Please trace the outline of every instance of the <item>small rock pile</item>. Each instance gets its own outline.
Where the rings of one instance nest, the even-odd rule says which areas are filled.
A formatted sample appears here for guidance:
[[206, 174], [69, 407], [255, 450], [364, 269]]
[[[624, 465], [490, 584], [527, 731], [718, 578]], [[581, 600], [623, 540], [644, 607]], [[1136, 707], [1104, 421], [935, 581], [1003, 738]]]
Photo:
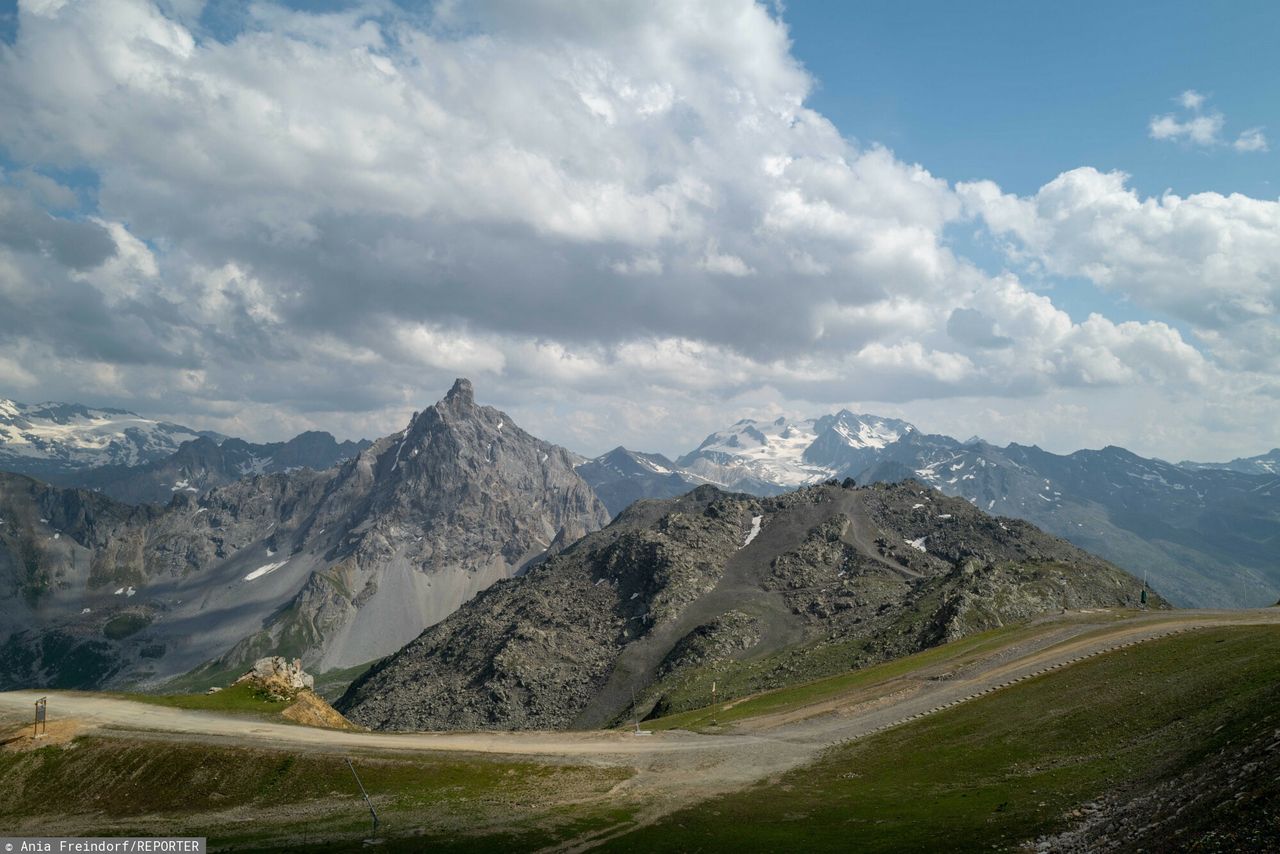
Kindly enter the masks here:
[[305, 672], [299, 659], [288, 660], [280, 655], [258, 659], [252, 669], [237, 679], [234, 684], [251, 682], [270, 694], [275, 699], [292, 699], [302, 689], [314, 690], [314, 677]]

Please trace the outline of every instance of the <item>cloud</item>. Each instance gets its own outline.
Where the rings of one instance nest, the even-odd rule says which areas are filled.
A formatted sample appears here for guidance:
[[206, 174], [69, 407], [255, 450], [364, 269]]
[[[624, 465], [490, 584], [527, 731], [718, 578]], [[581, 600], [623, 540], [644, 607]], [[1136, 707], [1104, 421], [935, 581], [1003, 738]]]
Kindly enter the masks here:
[[[1184, 90], [1176, 100], [1188, 114], [1180, 118], [1174, 114], [1165, 114], [1151, 117], [1148, 128], [1151, 139], [1177, 141], [1205, 148], [1221, 147], [1227, 144], [1222, 135], [1227, 120], [1220, 111], [1202, 112], [1208, 97], [1194, 90]], [[1268, 144], [1261, 128], [1251, 128], [1241, 133], [1229, 146], [1239, 152], [1264, 152], [1268, 150]]]
[[1021, 262], [1034, 261], [1052, 275], [1084, 277], [1100, 287], [1120, 293], [1137, 304], [1186, 323], [1209, 350], [1225, 363], [1243, 370], [1280, 371], [1280, 202], [1209, 192], [1182, 197], [1172, 193], [1144, 198], [1127, 185], [1126, 174], [1081, 168], [1063, 174], [1028, 198], [1003, 194], [989, 181], [957, 186], [968, 208], [998, 235], [1009, 238], [1009, 259]]
[[[627, 439], [674, 451], [741, 408], [992, 398], [1010, 402], [1148, 384], [1199, 390], [1269, 351], [1234, 340], [1264, 333], [1274, 299], [1269, 202], [1211, 195], [1138, 200], [1118, 177], [1080, 169], [1020, 198], [987, 181], [957, 186], [881, 146], [854, 143], [806, 103], [814, 82], [791, 52], [786, 26], [768, 6], [744, 0], [629, 2], [445, 2], [416, 13], [376, 1], [319, 13], [265, 3], [238, 7], [216, 35], [201, 29], [199, 3], [88, 0], [21, 4], [16, 42], [0, 49], [0, 144], [20, 165], [0, 186], [0, 341], [16, 365], [0, 365], [0, 386], [92, 401], [107, 395], [140, 409], [255, 437], [314, 426], [360, 436], [389, 432], [461, 374], [474, 374], [485, 398], [528, 414], [530, 426], [589, 451]], [[1198, 314], [1195, 342], [1162, 321], [1075, 320], [1035, 287], [1042, 272], [1089, 278], [1176, 318]], [[977, 217], [1006, 244], [1017, 272], [992, 275], [956, 251], [955, 235]], [[44, 178], [64, 170], [93, 175], [93, 198]], [[1191, 274], [1208, 281], [1207, 298], [1185, 290]], [[1201, 130], [1169, 130], [1192, 142]]]
[[1209, 147], [1221, 144], [1221, 134], [1225, 121], [1224, 115], [1216, 112], [1208, 115], [1198, 115], [1181, 122], [1171, 114], [1154, 117], [1150, 120], [1149, 131], [1151, 138], [1159, 140], [1184, 140], [1199, 146]]
[[1241, 152], [1265, 152], [1269, 150], [1268, 142], [1261, 128], [1251, 128], [1241, 133], [1232, 145], [1234, 149]]
[[1183, 108], [1193, 111], [1199, 111], [1207, 100], [1206, 96], [1194, 90], [1188, 89], [1181, 93], [1177, 99]]

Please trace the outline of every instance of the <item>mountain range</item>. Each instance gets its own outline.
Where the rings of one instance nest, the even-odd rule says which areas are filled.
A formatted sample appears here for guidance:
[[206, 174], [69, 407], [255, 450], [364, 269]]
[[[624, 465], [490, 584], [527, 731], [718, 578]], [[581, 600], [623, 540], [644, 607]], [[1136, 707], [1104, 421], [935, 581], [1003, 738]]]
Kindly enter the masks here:
[[59, 403], [25, 404], [0, 398], [0, 471], [24, 473], [47, 479], [104, 466], [134, 466], [162, 459], [176, 452], [182, 443], [202, 438], [222, 439], [217, 433], [196, 431], [180, 425], [150, 419], [122, 409], [92, 408], [77, 404]]
[[1139, 606], [1143, 585], [1129, 574], [1024, 522], [992, 518], [970, 504], [915, 483], [858, 487], [847, 484], [810, 486], [768, 498], [702, 486], [676, 499], [637, 501], [609, 524], [526, 574], [494, 585], [357, 680], [337, 706], [351, 719], [375, 729], [587, 729], [707, 705], [713, 680], [731, 697], [828, 676], [1061, 609]]
[[355, 667], [393, 652], [492, 582], [514, 574], [608, 521], [607, 511], [574, 470], [570, 452], [526, 434], [505, 413], [475, 404], [470, 383], [460, 380], [440, 402], [415, 415], [406, 429], [377, 441], [329, 471], [298, 470], [253, 475], [199, 494], [180, 490], [166, 506], [125, 504], [90, 490], [49, 486], [22, 474], [0, 474], [0, 651], [0, 687], [41, 684], [74, 687], [156, 684], [194, 671], [196, 678], [216, 682], [267, 652], [298, 657], [319, 672]]
[[[888, 613], [924, 618], [920, 587], [964, 567], [966, 555], [916, 557], [916, 546], [940, 541], [915, 518], [931, 502], [952, 502], [936, 520], [974, 520], [962, 545], [997, 568], [1012, 558], [987, 542], [1028, 522], [1143, 578], [1177, 605], [1271, 605], [1280, 593], [1280, 476], [1266, 470], [1269, 455], [1219, 466], [1164, 463], [1114, 447], [1059, 456], [1036, 448], [925, 434], [904, 421], [843, 412], [809, 420], [740, 421], [676, 460], [619, 448], [590, 461], [529, 435], [501, 411], [476, 404], [471, 383], [460, 379], [440, 402], [413, 416], [405, 430], [372, 442], [338, 442], [326, 433], [307, 433], [287, 442], [257, 445], [151, 421], [129, 413], [65, 405], [5, 405], [11, 428], [24, 431], [5, 458], [49, 474], [0, 473], [0, 685], [157, 685], [181, 677], [189, 685], [213, 684], [263, 653], [295, 655], [319, 673], [356, 672], [410, 643], [433, 645], [464, 666], [463, 636], [432, 628], [482, 591], [516, 576], [549, 579], [538, 566], [568, 548], [558, 567], [627, 537], [666, 536], [710, 512], [733, 516], [688, 553], [700, 593], [665, 578], [673, 544], [649, 543], [650, 559], [614, 554], [659, 574], [632, 591], [642, 612], [613, 603], [585, 621], [602, 631], [579, 648], [604, 657], [581, 672], [621, 654], [626, 636], [599, 627], [660, 610], [665, 598], [710, 595], [707, 585], [737, 566], [722, 539], [759, 516], [772, 537], [797, 525], [796, 494], [826, 495], [895, 509], [844, 513], [861, 539], [847, 544], [871, 564], [852, 599], [825, 589], [822, 601], [778, 599], [798, 614], [839, 609], [860, 615], [857, 631], [839, 620], [805, 628], [786, 616], [788, 639], [813, 631], [863, 639], [865, 656], [897, 648], [868, 627]], [[513, 590], [534, 591], [502, 607], [525, 611], [545, 607], [559, 580], [500, 584], [478, 600], [497, 606]], [[601, 565], [599, 553], [566, 575], [623, 588], [622, 564]], [[656, 706], [674, 702], [650, 667], [646, 695]], [[748, 641], [750, 620], [724, 612], [712, 617]], [[893, 483], [920, 496], [905, 506], [892, 491], [844, 490]], [[804, 530], [767, 561], [811, 548]], [[794, 583], [753, 573], [750, 602], [771, 585]], [[579, 590], [563, 604], [564, 614], [597, 597]], [[476, 656], [495, 627], [476, 624]], [[610, 532], [574, 545], [614, 517]], [[92, 460], [114, 458], [135, 461], [94, 467]], [[870, 613], [852, 601], [878, 602]], [[30, 436], [45, 436], [37, 454]]]
[[1270, 605], [1280, 597], [1280, 473], [1271, 470], [1277, 452], [1221, 465], [1171, 463], [1143, 458], [1116, 446], [1061, 455], [1017, 443], [1000, 448], [976, 438], [963, 442], [947, 436], [927, 434], [902, 421], [844, 412], [809, 420], [742, 421], [707, 438], [698, 448], [674, 461], [618, 448], [578, 468], [614, 514], [639, 497], [673, 497], [706, 482], [767, 497], [800, 485], [850, 477], [861, 482], [917, 480], [993, 514], [1024, 519], [1150, 580], [1177, 605], [1219, 607]]

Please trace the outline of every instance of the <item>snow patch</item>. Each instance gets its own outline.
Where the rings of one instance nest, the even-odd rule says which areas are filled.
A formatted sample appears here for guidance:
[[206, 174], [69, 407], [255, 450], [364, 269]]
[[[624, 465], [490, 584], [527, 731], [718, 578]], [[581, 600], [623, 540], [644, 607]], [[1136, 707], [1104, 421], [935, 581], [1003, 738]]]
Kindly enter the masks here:
[[923, 536], [914, 540], [906, 540], [907, 543], [913, 548], [923, 553], [927, 551], [925, 544], [927, 537]]
[[247, 581], [251, 581], [264, 576], [282, 567], [288, 563], [288, 559], [287, 561], [275, 562], [264, 565], [254, 570], [246, 575], [243, 580]]
[[763, 516], [757, 515], [752, 518], [752, 526], [743, 543], [743, 547], [749, 545], [760, 533]]

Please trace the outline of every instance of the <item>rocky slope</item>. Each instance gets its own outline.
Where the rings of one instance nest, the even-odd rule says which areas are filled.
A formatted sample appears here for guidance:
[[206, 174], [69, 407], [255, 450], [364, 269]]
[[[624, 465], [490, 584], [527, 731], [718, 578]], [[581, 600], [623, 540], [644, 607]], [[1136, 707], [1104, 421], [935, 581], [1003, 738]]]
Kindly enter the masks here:
[[337, 706], [354, 722], [380, 729], [597, 727], [629, 715], [634, 694], [640, 716], [701, 703], [712, 677], [742, 693], [808, 679], [903, 654], [1032, 615], [1065, 608], [1138, 605], [1142, 584], [1115, 567], [1021, 521], [989, 517], [964, 500], [948, 498], [915, 482], [862, 488], [826, 484], [764, 499], [703, 486], [676, 500], [636, 502], [609, 524], [523, 576], [497, 584], [377, 666], [351, 687]]
[[569, 452], [526, 434], [503, 413], [475, 403], [470, 383], [460, 379], [444, 399], [416, 416], [404, 431], [378, 441], [332, 472], [299, 471], [252, 476], [198, 495], [180, 491], [166, 508], [127, 506], [92, 492], [53, 488], [19, 475], [0, 475], [0, 687], [49, 685], [75, 687], [155, 683], [196, 669], [201, 684], [219, 684], [265, 654], [298, 656], [314, 673], [349, 668], [389, 654], [492, 583], [516, 572], [607, 521], [607, 512], [575, 472]]
[[215, 434], [198, 432], [184, 426], [149, 419], [125, 410], [104, 408], [98, 409], [67, 403], [24, 404], [0, 398], [0, 471], [31, 474], [45, 479], [107, 465], [136, 465], [161, 459], [174, 453], [181, 444], [201, 437], [220, 438]]
[[123, 502], [167, 504], [179, 492], [198, 494], [252, 475], [285, 472], [306, 468], [318, 471], [330, 469], [372, 445], [368, 440], [338, 442], [330, 433], [310, 431], [283, 442], [256, 444], [233, 438], [219, 442], [207, 437], [185, 442], [170, 456], [139, 465], [113, 465], [51, 476], [47, 479], [58, 485], [93, 489]]

